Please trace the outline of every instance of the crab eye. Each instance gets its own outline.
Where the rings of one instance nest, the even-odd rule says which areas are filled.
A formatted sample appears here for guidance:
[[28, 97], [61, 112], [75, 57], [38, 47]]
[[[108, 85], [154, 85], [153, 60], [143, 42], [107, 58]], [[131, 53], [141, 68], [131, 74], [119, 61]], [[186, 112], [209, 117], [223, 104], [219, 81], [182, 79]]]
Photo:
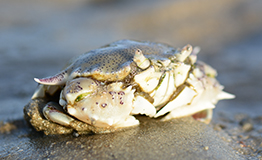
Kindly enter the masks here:
[[87, 92], [82, 94], [81, 94], [78, 96], [77, 97], [75, 100], [75, 102], [78, 102], [84, 99], [89, 95], [91, 94], [91, 92]]

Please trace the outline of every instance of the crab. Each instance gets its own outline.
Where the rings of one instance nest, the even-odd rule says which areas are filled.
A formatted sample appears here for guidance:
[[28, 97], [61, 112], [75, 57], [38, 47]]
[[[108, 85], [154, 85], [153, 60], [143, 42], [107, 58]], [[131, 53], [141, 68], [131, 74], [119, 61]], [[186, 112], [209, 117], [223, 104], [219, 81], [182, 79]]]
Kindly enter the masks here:
[[[129, 40], [120, 40], [98, 49], [92, 50], [72, 60], [67, 67], [56, 75], [45, 78], [37, 78], [33, 79], [39, 84], [31, 100], [41, 99], [45, 99], [45, 105], [39, 112], [44, 115], [43, 121], [75, 130], [84, 133], [91, 131], [98, 133], [104, 133], [114, 131], [123, 128], [135, 126], [139, 125], [139, 121], [133, 116], [138, 114], [156, 118], [161, 117], [162, 121], [187, 116], [191, 116], [202, 122], [209, 123], [212, 118], [212, 112], [218, 100], [235, 98], [233, 95], [223, 91], [223, 86], [216, 80], [217, 72], [210, 66], [201, 61], [197, 61], [198, 47], [194, 48], [190, 45], [187, 45], [181, 49], [176, 49], [170, 46], [164, 44], [151, 42], [141, 42]], [[46, 127], [46, 123], [39, 123], [33, 126], [39, 130], [44, 130], [46, 134], [52, 128]], [[29, 116], [30, 123], [33, 124], [35, 119]], [[29, 109], [25, 110], [25, 114], [29, 114]], [[80, 124], [86, 127], [79, 129]], [[77, 121], [78, 128], [75, 126]]]

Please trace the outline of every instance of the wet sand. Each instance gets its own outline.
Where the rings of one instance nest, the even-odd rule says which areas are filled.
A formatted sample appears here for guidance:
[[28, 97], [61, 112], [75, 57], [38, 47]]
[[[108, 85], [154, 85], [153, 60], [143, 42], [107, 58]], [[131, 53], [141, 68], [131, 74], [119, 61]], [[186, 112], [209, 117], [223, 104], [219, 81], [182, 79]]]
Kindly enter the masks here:
[[[37, 133], [23, 123], [23, 119], [12, 123], [18, 127], [20, 127], [10, 132], [10, 134], [0, 135], [2, 147], [1, 157], [8, 159], [22, 159], [30, 157], [30, 159], [41, 159], [45, 158], [56, 159], [68, 159], [72, 158], [77, 159], [161, 159], [159, 158], [168, 159], [241, 159], [241, 155], [237, 155], [227, 141], [231, 141], [232, 140], [227, 136], [226, 141], [222, 139], [221, 135], [205, 124], [198, 122], [189, 117], [187, 118], [178, 119], [167, 122], [161, 122], [158, 120], [140, 116], [142, 117], [137, 117], [141, 122], [140, 126], [109, 134], [91, 135], [82, 135], [76, 138], [72, 135], [59, 135], [47, 136], [41, 133]], [[5, 152], [2, 150], [9, 150]]]
[[[261, 2], [236, 0], [228, 1], [213, 1], [201, 0], [202, 3], [197, 4], [193, 1], [149, 1], [119, 1], [95, 2], [80, 0], [72, 2], [50, 1], [37, 2], [28, 0], [22, 2], [13, 0], [5, 0], [0, 2], [0, 74], [0, 144], [0, 158], [7, 159], [41, 159], [45, 158], [56, 159], [62, 158], [67, 159], [77, 158], [82, 159], [146, 159], [165, 159], [245, 159], [249, 158], [262, 159], [262, 107], [261, 95], [262, 55], [262, 37]], [[214, 112], [214, 118], [209, 126], [195, 121], [190, 117], [164, 122], [141, 116], [137, 117], [142, 124], [138, 127], [129, 129], [125, 131], [102, 135], [82, 135], [76, 138], [72, 135], [54, 135], [48, 136], [36, 131], [27, 125], [23, 117], [23, 108], [28, 102], [37, 85], [33, 80], [34, 77], [44, 77], [55, 73], [60, 70], [69, 59], [87, 51], [120, 39], [150, 40], [167, 43], [173, 46], [181, 47], [186, 44], [199, 45], [202, 49], [198, 57], [217, 69], [219, 74], [218, 79], [225, 86], [225, 90], [236, 95], [237, 99], [219, 102]]]

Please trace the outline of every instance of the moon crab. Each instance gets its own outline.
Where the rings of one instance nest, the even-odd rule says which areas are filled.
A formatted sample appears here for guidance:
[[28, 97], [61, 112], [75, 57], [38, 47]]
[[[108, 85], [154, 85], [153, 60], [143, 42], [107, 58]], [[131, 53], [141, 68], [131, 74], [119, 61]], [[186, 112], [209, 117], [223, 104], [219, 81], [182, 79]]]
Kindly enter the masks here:
[[[139, 121], [133, 116], [140, 114], [155, 118], [161, 117], [162, 121], [185, 116], [192, 116], [196, 119], [205, 123], [209, 123], [212, 117], [212, 110], [217, 102], [222, 99], [231, 99], [235, 96], [223, 91], [223, 86], [216, 80], [217, 72], [210, 66], [201, 61], [197, 61], [197, 49], [188, 44], [180, 50], [164, 44], [149, 42], [142, 42], [127, 40], [121, 40], [98, 49], [92, 50], [71, 61], [67, 67], [56, 75], [45, 78], [36, 78], [34, 79], [39, 85], [32, 97], [32, 101], [38, 100], [46, 104], [41, 108], [37, 108], [36, 111], [29, 107], [24, 108], [25, 118], [38, 130], [42, 130], [46, 134], [63, 134], [75, 131], [81, 134], [91, 132], [100, 133], [111, 132], [123, 128], [139, 125]], [[59, 132], [59, 127], [69, 129]]]

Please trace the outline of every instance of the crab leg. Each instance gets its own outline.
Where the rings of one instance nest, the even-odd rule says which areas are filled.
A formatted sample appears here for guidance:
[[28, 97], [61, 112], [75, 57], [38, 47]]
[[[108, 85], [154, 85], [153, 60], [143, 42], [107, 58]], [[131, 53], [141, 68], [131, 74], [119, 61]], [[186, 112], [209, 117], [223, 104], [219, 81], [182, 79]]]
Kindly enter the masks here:
[[211, 109], [215, 108], [214, 104], [210, 102], [199, 102], [199, 103], [191, 105], [187, 105], [181, 106], [172, 110], [168, 115], [163, 118], [163, 120], [167, 120], [173, 118], [178, 118], [186, 116], [195, 114], [196, 113], [207, 109]]
[[146, 70], [142, 72], [134, 77], [135, 82], [139, 84], [139, 86], [144, 90], [142, 91], [149, 92], [150, 92], [154, 90], [157, 86], [159, 82], [159, 80], [161, 77], [162, 73], [160, 72], [155, 72], [155, 70], [153, 66], [150, 67]]
[[62, 107], [57, 104], [53, 102], [49, 102], [43, 109], [43, 113], [46, 119], [47, 119], [62, 125], [65, 126], [70, 126], [70, 124], [74, 119], [71, 117], [67, 115], [60, 109], [58, 109]]
[[197, 93], [188, 87], [186, 85], [184, 88], [178, 95], [175, 99], [171, 101], [159, 111], [158, 112], [154, 117], [156, 118], [165, 114], [170, 111], [174, 110], [176, 108], [181, 108], [181, 106], [184, 106], [190, 103], [196, 94]]
[[172, 95], [173, 93], [176, 89], [174, 85], [173, 73], [167, 72], [166, 72], [163, 79], [160, 83], [158, 88], [153, 92], [149, 95], [152, 96], [154, 98], [154, 102], [153, 105], [157, 108], [161, 106], [168, 101], [168, 100]]
[[33, 79], [38, 83], [48, 85], [61, 85], [65, 84], [68, 79], [69, 75], [68, 75], [67, 71], [63, 71], [53, 76], [48, 77], [40, 79], [36, 78]]
[[154, 106], [147, 100], [144, 97], [140, 96], [136, 96], [133, 101], [133, 105], [134, 109], [132, 110], [131, 114], [144, 114], [150, 117], [152, 117], [156, 114], [156, 110]]
[[46, 94], [48, 94], [52, 96], [54, 95], [56, 91], [60, 89], [60, 86], [51, 86], [40, 84], [39, 84], [36, 90], [31, 98], [31, 99], [40, 98], [45, 98], [46, 96]]

